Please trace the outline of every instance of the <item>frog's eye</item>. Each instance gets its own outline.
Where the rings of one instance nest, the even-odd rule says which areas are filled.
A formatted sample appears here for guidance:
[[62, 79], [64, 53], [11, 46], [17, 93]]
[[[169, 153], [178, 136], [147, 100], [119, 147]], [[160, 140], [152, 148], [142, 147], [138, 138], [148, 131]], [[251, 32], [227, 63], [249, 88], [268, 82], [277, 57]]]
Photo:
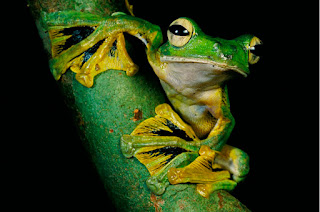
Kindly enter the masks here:
[[169, 41], [173, 46], [180, 47], [184, 46], [190, 39], [193, 33], [193, 27], [192, 23], [188, 20], [183, 18], [180, 18], [171, 23], [167, 32], [168, 39]]

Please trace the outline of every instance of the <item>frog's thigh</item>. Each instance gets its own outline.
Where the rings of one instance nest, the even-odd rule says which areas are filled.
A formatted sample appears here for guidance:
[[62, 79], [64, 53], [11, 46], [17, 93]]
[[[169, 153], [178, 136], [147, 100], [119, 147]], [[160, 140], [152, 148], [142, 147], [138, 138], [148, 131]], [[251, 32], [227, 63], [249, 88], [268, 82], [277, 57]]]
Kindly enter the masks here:
[[224, 145], [224, 146], [221, 150], [220, 154], [218, 154], [214, 161], [215, 163], [220, 165], [224, 168], [228, 170], [233, 174], [233, 178], [236, 182], [240, 182], [241, 181], [245, 178], [249, 171], [249, 158], [247, 154], [243, 151], [235, 147], [233, 147], [229, 145]]

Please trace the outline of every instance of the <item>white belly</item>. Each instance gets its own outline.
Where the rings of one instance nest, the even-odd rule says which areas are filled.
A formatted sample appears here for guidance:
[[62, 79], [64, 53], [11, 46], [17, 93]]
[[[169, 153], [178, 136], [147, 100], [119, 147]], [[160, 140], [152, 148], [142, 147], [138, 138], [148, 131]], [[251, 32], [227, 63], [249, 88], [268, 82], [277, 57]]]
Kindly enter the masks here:
[[200, 96], [204, 94], [200, 94], [214, 89], [220, 87], [223, 82], [230, 78], [230, 73], [218, 67], [211, 64], [199, 63], [168, 63], [168, 64], [165, 70], [165, 76], [162, 80], [166, 82], [169, 86], [173, 88], [179, 93], [186, 97], [193, 99], [197, 99]]

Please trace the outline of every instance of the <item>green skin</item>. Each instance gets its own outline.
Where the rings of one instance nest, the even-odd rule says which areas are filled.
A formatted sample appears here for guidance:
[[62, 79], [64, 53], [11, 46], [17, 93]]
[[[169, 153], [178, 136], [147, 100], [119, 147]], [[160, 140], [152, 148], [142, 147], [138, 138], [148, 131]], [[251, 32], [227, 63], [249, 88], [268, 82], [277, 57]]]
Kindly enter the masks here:
[[[164, 137], [154, 137], [151, 141], [149, 137], [124, 135], [121, 139], [121, 149], [125, 157], [132, 157], [137, 149], [148, 146], [176, 146], [191, 151], [179, 155], [160, 172], [152, 176], [147, 180], [147, 184], [154, 194], [161, 195], [169, 184], [166, 172], [173, 167], [183, 167], [192, 162], [198, 155], [198, 151], [202, 145], [208, 145], [211, 149], [222, 152], [215, 159], [215, 163], [230, 171], [235, 182], [241, 182], [249, 171], [248, 155], [239, 149], [225, 145], [235, 123], [230, 111], [227, 88], [224, 83], [236, 74], [246, 76], [249, 72], [248, 65], [250, 50], [250, 43], [254, 36], [250, 35], [245, 35], [232, 40], [226, 40], [205, 35], [193, 20], [186, 18], [182, 18], [182, 23], [188, 22], [189, 36], [183, 44], [175, 45], [177, 40], [182, 39], [182, 35], [175, 35], [168, 31], [170, 38], [166, 43], [162, 44], [162, 34], [159, 27], [139, 18], [120, 14], [109, 17], [100, 17], [90, 14], [75, 12], [45, 14], [43, 21], [49, 28], [59, 26], [72, 27], [77, 26], [94, 25], [98, 26], [92, 34], [80, 42], [71, 47], [57, 57], [50, 60], [50, 68], [56, 80], [69, 69], [68, 61], [87, 50], [103, 38], [113, 37], [120, 33], [126, 32], [143, 41], [147, 45], [146, 53], [149, 62], [160, 81], [166, 94], [175, 110], [185, 122], [189, 124], [201, 140], [192, 142], [187, 142], [180, 138]], [[213, 184], [213, 190], [225, 189], [230, 191], [236, 186], [234, 182], [226, 181], [225, 183]], [[179, 21], [173, 25], [180, 25]], [[232, 150], [232, 156], [228, 153]]]

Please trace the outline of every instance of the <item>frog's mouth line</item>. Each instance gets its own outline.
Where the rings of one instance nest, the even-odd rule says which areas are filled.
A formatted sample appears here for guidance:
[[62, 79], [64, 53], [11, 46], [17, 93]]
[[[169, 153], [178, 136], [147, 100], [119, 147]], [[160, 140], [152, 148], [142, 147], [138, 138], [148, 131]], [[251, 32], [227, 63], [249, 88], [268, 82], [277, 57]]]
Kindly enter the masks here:
[[220, 63], [207, 59], [191, 58], [172, 56], [161, 56], [160, 59], [161, 62], [172, 63], [172, 62], [179, 63], [179, 62], [184, 63], [199, 63], [210, 64], [219, 68], [219, 71], [226, 71], [231, 70], [236, 72], [244, 76], [245, 77], [247, 77], [247, 73], [241, 69], [236, 66], [232, 66], [228, 65], [225, 63]]

